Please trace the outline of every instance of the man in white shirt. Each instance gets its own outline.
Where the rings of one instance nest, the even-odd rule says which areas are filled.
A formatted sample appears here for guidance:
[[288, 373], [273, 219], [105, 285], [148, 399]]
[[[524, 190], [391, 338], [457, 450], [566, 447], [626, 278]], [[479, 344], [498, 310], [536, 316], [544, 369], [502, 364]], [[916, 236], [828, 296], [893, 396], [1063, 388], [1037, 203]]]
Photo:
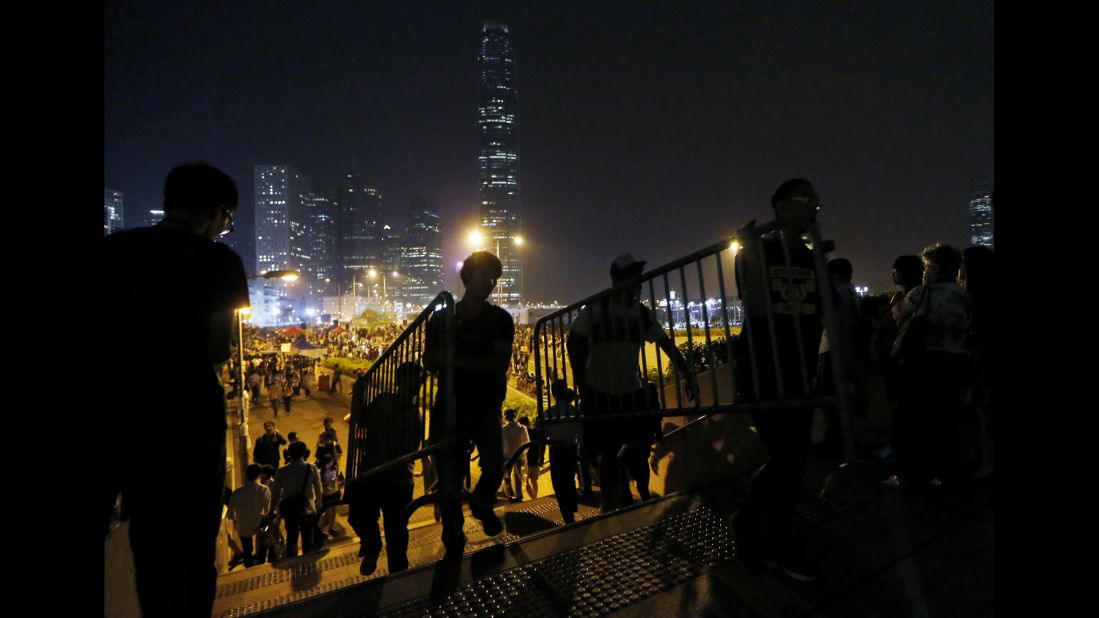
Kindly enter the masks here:
[[[504, 414], [505, 423], [502, 429], [502, 434], [504, 461], [507, 462], [518, 451], [521, 446], [529, 441], [529, 433], [524, 426], [516, 422], [517, 414], [515, 410], [508, 408]], [[525, 475], [526, 457], [520, 457], [515, 463], [509, 473], [504, 476], [506, 492], [511, 502], [516, 503], [521, 502], [523, 498], [523, 486]]]
[[269, 488], [259, 482], [262, 466], [254, 463], [246, 467], [246, 476], [247, 482], [232, 493], [229, 502], [229, 518], [235, 522], [236, 531], [240, 539], [244, 555], [244, 563], [246, 568], [256, 563], [254, 552], [253, 536], [264, 516], [270, 511], [271, 495]]

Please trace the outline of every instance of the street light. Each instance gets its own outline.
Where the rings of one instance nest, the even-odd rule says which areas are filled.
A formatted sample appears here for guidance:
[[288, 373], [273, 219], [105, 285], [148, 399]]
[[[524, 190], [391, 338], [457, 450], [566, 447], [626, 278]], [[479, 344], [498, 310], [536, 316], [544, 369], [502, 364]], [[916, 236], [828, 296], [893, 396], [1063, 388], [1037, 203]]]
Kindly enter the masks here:
[[[467, 242], [471, 250], [484, 250], [486, 237], [479, 229], [473, 229], [467, 235]], [[521, 236], [517, 235], [511, 238], [512, 242], [515, 247], [520, 247], [524, 244], [524, 240]], [[497, 287], [497, 299], [500, 300], [504, 292], [504, 288], [502, 280]], [[499, 259], [501, 246], [499, 237], [495, 237], [495, 242], [496, 252], [495, 254]]]

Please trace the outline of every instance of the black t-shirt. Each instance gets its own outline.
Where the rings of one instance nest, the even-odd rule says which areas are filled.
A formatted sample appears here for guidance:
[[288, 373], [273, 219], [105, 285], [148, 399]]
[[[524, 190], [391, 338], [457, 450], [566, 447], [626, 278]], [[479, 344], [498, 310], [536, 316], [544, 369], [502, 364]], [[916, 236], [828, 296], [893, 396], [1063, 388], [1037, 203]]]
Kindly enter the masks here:
[[[104, 346], [109, 383], [120, 386], [111, 393], [140, 406], [151, 404], [147, 397], [153, 394], [158, 408], [177, 402], [192, 408], [197, 404], [223, 401], [224, 394], [215, 372], [215, 365], [228, 359], [211, 357], [211, 317], [249, 305], [246, 275], [240, 258], [229, 248], [186, 229], [154, 227], [123, 231], [103, 238], [103, 249], [105, 285], [103, 307]], [[210, 426], [225, 427], [224, 411], [213, 410], [211, 403]], [[190, 416], [188, 423], [197, 428], [203, 426], [203, 420]]]
[[[510, 347], [514, 336], [514, 324], [511, 315], [498, 306], [489, 304], [476, 316], [465, 320], [455, 314], [455, 358], [490, 358], [494, 356], [494, 343], [500, 340]], [[506, 396], [507, 375], [506, 370], [496, 374], [480, 373], [456, 367], [454, 371], [456, 405], [460, 416], [467, 410], [493, 408], [498, 411]], [[429, 345], [443, 346], [442, 320], [436, 320], [434, 316], [428, 327]], [[444, 401], [445, 394], [441, 389], [435, 405]]]
[[[780, 363], [784, 398], [809, 397], [812, 393], [822, 329], [822, 305], [812, 251], [797, 239], [789, 239], [790, 262], [787, 266], [781, 242], [775, 232], [764, 236], [759, 243], [767, 266], [767, 278], [761, 288], [769, 293], [774, 316], [775, 335]], [[736, 388], [738, 401], [770, 400], [779, 398], [770, 326], [764, 316], [752, 316], [751, 323], [746, 319], [736, 350]], [[745, 287], [742, 277], [760, 278], [759, 264], [749, 259], [742, 271], [740, 262], [748, 257], [749, 248], [737, 255], [736, 277], [742, 300]], [[757, 397], [752, 371], [750, 342], [754, 349], [761, 394]], [[809, 385], [806, 391], [801, 368], [803, 357]], [[802, 355], [798, 351], [797, 326], [801, 329]]]

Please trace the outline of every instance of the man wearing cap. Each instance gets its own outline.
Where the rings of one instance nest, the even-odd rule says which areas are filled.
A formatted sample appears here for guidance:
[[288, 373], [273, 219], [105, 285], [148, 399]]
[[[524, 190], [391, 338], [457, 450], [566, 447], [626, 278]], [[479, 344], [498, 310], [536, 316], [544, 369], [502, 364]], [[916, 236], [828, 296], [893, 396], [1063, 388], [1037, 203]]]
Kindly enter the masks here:
[[[571, 326], [568, 342], [568, 355], [576, 383], [581, 393], [581, 408], [586, 416], [630, 412], [653, 409], [648, 387], [640, 379], [638, 363], [639, 354], [645, 342], [656, 343], [673, 362], [681, 376], [685, 376], [687, 397], [692, 400], [697, 392], [697, 382], [685, 360], [649, 309], [640, 302], [641, 282], [636, 282], [600, 299], [581, 310]], [[584, 423], [584, 443], [594, 457], [601, 485], [601, 511], [608, 512], [618, 507], [623, 494], [628, 488], [619, 473], [618, 453], [626, 442], [643, 442], [652, 438], [651, 419], [640, 418]], [[645, 263], [623, 253], [613, 261], [610, 270], [612, 286], [616, 287], [640, 276]]]

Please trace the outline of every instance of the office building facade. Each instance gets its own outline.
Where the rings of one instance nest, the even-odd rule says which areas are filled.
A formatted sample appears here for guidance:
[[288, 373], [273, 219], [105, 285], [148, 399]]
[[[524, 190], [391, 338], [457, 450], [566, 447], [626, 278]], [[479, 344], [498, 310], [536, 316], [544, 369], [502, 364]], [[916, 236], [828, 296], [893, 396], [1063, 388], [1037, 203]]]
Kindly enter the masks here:
[[971, 178], [969, 192], [969, 204], [968, 208], [969, 220], [970, 244], [984, 246], [994, 249], [994, 208], [993, 197], [994, 183], [990, 177]]
[[104, 208], [104, 236], [113, 233], [122, 229], [123, 225], [123, 193], [109, 189], [105, 189]]

